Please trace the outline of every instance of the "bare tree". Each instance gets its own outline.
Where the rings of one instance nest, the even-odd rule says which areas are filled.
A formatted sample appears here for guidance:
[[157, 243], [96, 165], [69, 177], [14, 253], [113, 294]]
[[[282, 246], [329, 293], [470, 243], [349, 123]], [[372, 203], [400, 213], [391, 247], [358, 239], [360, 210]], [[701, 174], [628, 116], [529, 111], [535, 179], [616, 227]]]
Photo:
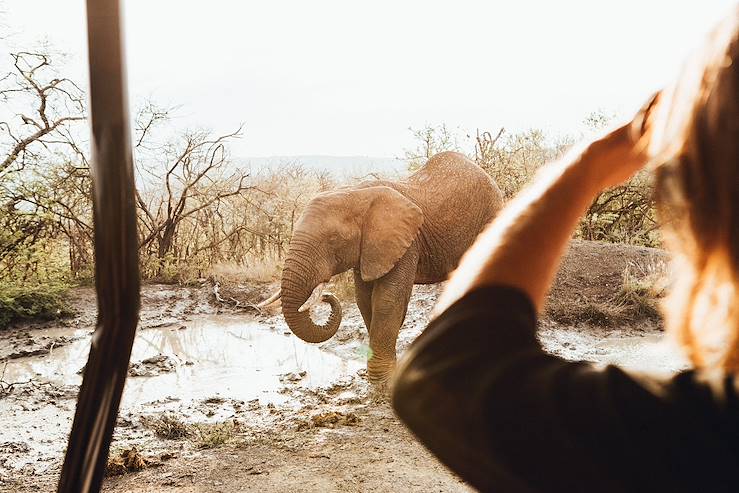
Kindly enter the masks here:
[[71, 79], [57, 77], [52, 62], [51, 56], [43, 53], [20, 52], [11, 54], [14, 70], [5, 75], [0, 81], [0, 98], [7, 103], [15, 99], [33, 108], [33, 112], [23, 112], [13, 115], [0, 123], [1, 139], [0, 143], [3, 147], [3, 156], [0, 165], [0, 181], [10, 172], [24, 169], [30, 161], [36, 162], [39, 156], [36, 150], [41, 149], [48, 151], [50, 146], [60, 144], [77, 148], [69, 132], [70, 124], [85, 119], [84, 93]]
[[447, 127], [444, 123], [437, 126], [426, 125], [423, 129], [417, 129], [409, 128], [416, 142], [416, 148], [405, 150], [405, 158], [408, 162], [408, 167], [409, 171], [414, 171], [421, 167], [431, 157], [435, 154], [445, 151], [461, 151], [461, 148], [458, 135]]
[[52, 162], [61, 154], [71, 151], [75, 154], [83, 155], [73, 136], [75, 124], [85, 119], [84, 94], [72, 80], [57, 75], [51, 54], [36, 52], [19, 52], [10, 54], [13, 69], [0, 78], [0, 98], [4, 104], [0, 114], [0, 199], [2, 206], [0, 211], [3, 233], [0, 237], [0, 268], [10, 272], [25, 272], [39, 262], [28, 259], [39, 257], [31, 252], [58, 234], [60, 223], [50, 206], [40, 177], [49, 178], [57, 172]]
[[234, 132], [212, 138], [207, 132], [190, 132], [184, 135], [181, 141], [168, 147], [163, 172], [159, 174], [152, 170], [152, 166], [139, 163], [139, 166], [148, 166], [150, 175], [159, 179], [153, 182], [156, 189], [146, 197], [141, 193], [136, 194], [140, 212], [141, 238], [140, 245], [143, 250], [150, 250], [154, 247], [156, 256], [160, 262], [160, 267], [166, 256], [171, 253], [175, 244], [176, 234], [181, 223], [209, 207], [216, 207], [227, 198], [240, 194], [252, 188], [247, 182], [248, 174], [238, 169], [229, 170], [231, 166], [227, 156], [226, 145], [229, 141], [240, 136], [242, 127]]
[[639, 173], [626, 183], [600, 193], [595, 199], [580, 222], [578, 236], [584, 239], [609, 241], [651, 246], [657, 246], [660, 242], [657, 220], [649, 175], [645, 173]]

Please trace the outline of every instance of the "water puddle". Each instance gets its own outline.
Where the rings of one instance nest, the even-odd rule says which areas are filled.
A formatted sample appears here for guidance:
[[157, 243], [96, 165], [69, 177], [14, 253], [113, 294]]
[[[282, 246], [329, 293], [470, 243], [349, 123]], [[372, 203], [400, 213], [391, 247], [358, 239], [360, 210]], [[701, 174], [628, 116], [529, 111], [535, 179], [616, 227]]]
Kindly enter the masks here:
[[[367, 366], [361, 354], [339, 355], [319, 346], [307, 344], [281, 327], [271, 328], [249, 317], [217, 315], [194, 319], [186, 324], [140, 330], [136, 336], [131, 361], [136, 368], [144, 367], [152, 376], [127, 377], [121, 407], [121, 416], [175, 411], [183, 419], [196, 421], [225, 419], [236, 409], [228, 404], [203, 407], [204, 402], [226, 403], [258, 401], [260, 406], [275, 404], [298, 409], [302, 404], [290, 394], [301, 388], [328, 387], [355, 374]], [[74, 413], [76, 395], [82, 379], [81, 370], [87, 362], [90, 344], [90, 332], [83, 330], [55, 328], [48, 333], [39, 331], [34, 334], [37, 338], [63, 336], [72, 342], [51, 349], [47, 354], [8, 360], [2, 378], [4, 382], [33, 382], [13, 391], [14, 398], [0, 399], [0, 414], [7, 426], [0, 428], [0, 474], [3, 467], [30, 468], [37, 473], [46, 470], [62, 457]], [[148, 367], [140, 362], [153, 357], [164, 364]]]
[[664, 337], [662, 333], [636, 333], [630, 330], [618, 331], [605, 335], [585, 330], [573, 330], [569, 328], [555, 328], [544, 331], [541, 341], [545, 349], [566, 359], [576, 361], [582, 360], [604, 365], [611, 364], [638, 371], [668, 374], [688, 368], [689, 364], [679, 347], [670, 339]]
[[[211, 315], [199, 317], [182, 324], [140, 330], [135, 340], [131, 360], [139, 376], [127, 378], [120, 414], [125, 419], [172, 410], [183, 420], [196, 422], [225, 420], [234, 415], [237, 406], [248, 410], [253, 402], [266, 413], [248, 412], [251, 422], [271, 417], [272, 405], [302, 413], [301, 390], [333, 386], [354, 376], [366, 367], [366, 353], [362, 353], [361, 337], [349, 338], [339, 344], [309, 345], [287, 331], [284, 325], [269, 326], [248, 316]], [[2, 376], [4, 382], [33, 382], [0, 401], [0, 414], [6, 426], [0, 428], [0, 480], [3, 467], [9, 470], [27, 468], [32, 473], [40, 473], [55, 465], [63, 455], [74, 412], [75, 399], [89, 351], [90, 335], [86, 330], [56, 328], [46, 331], [34, 331], [36, 340], [50, 341], [63, 337], [69, 342], [62, 346], [51, 345], [47, 354], [9, 360]], [[678, 351], [656, 334], [636, 334], [624, 332], [604, 337], [571, 330], [548, 331], [543, 341], [551, 350], [568, 358], [619, 364], [634, 369], [680, 370], [686, 363]], [[123, 441], [143, 432], [140, 428], [121, 426], [116, 432]], [[411, 331], [405, 337], [414, 338], [418, 331]], [[154, 357], [152, 365], [145, 362]], [[250, 403], [242, 406], [235, 401]]]
[[659, 334], [649, 334], [640, 336], [624, 337], [611, 337], [597, 344], [596, 349], [604, 353], [603, 363], [618, 365], [628, 369], [644, 371], [663, 372], [675, 372], [687, 368], [689, 364], [679, 347], [672, 341]]
[[[162, 354], [175, 363], [173, 370], [153, 376], [128, 377], [122, 403], [124, 407], [175, 397], [182, 401], [203, 399], [216, 396], [245, 401], [259, 398], [261, 402], [281, 403], [287, 398], [279, 392], [287, 383], [309, 387], [328, 386], [343, 376], [352, 375], [365, 366], [359, 354], [353, 359], [346, 359], [304, 342], [292, 335], [266, 327], [255, 320], [243, 317], [210, 316], [189, 321], [186, 326], [174, 326], [138, 331], [131, 357], [132, 364]], [[5, 381], [46, 381], [59, 385], [80, 385], [82, 378], [80, 372], [88, 358], [90, 337], [84, 337], [62, 347], [52, 349], [47, 355], [13, 360], [8, 363], [5, 373]]]

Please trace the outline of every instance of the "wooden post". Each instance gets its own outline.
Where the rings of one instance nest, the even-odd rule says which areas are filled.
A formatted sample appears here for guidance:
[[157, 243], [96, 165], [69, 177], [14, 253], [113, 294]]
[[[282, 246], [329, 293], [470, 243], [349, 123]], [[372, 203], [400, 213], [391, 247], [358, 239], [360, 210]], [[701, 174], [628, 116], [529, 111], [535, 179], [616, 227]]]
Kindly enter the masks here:
[[76, 412], [58, 488], [58, 492], [98, 492], [104, 475], [110, 443], [117, 416], [136, 328], [139, 306], [139, 289], [138, 252], [134, 195], [135, 189], [130, 138], [119, 0], [87, 0], [87, 9], [90, 79], [90, 113], [92, 133], [92, 161], [96, 288], [98, 297], [98, 319], [78, 399]]

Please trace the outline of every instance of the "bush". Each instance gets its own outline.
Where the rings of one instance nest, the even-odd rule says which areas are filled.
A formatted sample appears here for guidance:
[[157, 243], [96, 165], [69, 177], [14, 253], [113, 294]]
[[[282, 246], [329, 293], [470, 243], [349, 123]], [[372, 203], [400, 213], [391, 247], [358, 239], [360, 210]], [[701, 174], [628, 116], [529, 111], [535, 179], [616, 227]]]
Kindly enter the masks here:
[[661, 242], [658, 229], [650, 176], [645, 171], [634, 176], [629, 182], [602, 192], [593, 202], [580, 222], [576, 235], [580, 239], [621, 243], [652, 247], [659, 247]]
[[12, 322], [23, 319], [40, 319], [49, 320], [71, 315], [72, 311], [67, 305], [64, 294], [69, 286], [62, 283], [54, 283], [31, 285], [15, 285], [2, 283], [0, 287], [0, 329], [6, 328]]

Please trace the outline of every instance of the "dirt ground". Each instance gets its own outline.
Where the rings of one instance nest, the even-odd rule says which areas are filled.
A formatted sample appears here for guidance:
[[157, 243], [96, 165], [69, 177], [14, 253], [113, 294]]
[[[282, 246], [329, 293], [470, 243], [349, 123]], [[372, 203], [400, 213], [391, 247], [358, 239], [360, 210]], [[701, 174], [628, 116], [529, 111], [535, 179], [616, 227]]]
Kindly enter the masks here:
[[[365, 377], [368, 337], [355, 304], [347, 303], [341, 328], [334, 338], [318, 346], [306, 344], [291, 335], [279, 313], [235, 309], [217, 302], [208, 283], [198, 288], [151, 284], [144, 286], [140, 326], [111, 454], [113, 459], [104, 492], [363, 492], [453, 492], [470, 490], [426, 452], [395, 417], [387, 402], [371, 390]], [[0, 491], [54, 491], [74, 411], [75, 401], [94, 325], [96, 305], [93, 289], [81, 288], [73, 291], [70, 302], [79, 315], [65, 320], [21, 325], [0, 332], [0, 416], [4, 425], [0, 433]], [[687, 365], [673, 345], [662, 341], [661, 320], [650, 316], [624, 317], [621, 294], [625, 270], [643, 276], [664, 268], [665, 253], [653, 249], [574, 241], [550, 296], [550, 308], [540, 322], [540, 339], [547, 350], [567, 358], [673, 372]], [[398, 345], [399, 353], [422, 331], [441, 286], [416, 286]], [[234, 296], [252, 303], [266, 296], [274, 286], [260, 285], [233, 289]]]

